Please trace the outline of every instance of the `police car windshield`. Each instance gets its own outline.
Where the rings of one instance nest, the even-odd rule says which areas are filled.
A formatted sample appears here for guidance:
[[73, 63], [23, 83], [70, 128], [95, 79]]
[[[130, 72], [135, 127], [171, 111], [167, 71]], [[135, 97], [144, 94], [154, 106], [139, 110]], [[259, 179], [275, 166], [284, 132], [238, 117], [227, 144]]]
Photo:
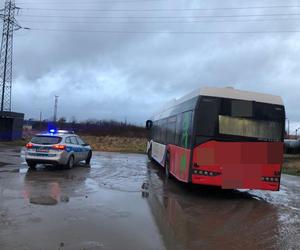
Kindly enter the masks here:
[[62, 139], [61, 137], [51, 136], [35, 136], [37, 137], [33, 137], [31, 141], [32, 143], [36, 144], [49, 145], [56, 144], [60, 143]]

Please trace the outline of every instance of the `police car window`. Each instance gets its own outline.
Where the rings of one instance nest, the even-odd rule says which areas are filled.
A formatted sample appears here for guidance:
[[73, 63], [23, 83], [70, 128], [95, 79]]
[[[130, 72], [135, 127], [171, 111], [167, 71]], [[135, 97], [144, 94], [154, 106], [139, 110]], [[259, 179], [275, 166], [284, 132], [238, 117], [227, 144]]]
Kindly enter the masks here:
[[81, 138], [77, 137], [77, 140], [80, 145], [81, 145], [85, 144], [83, 140]]
[[70, 137], [71, 139], [71, 144], [73, 144], [77, 145], [78, 143], [76, 137], [72, 136], [74, 137]]
[[61, 137], [51, 136], [37, 136], [32, 138], [31, 142], [35, 144], [50, 145], [60, 143], [62, 139]]
[[65, 139], [65, 143], [70, 144], [71, 144], [71, 140], [70, 137], [68, 137]]

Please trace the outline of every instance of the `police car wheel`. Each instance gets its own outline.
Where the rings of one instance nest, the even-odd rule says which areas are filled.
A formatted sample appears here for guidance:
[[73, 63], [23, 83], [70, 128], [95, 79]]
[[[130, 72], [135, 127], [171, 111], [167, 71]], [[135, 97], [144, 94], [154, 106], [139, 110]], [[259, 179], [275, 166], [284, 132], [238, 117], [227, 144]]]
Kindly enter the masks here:
[[74, 167], [74, 156], [70, 156], [68, 162], [66, 166], [69, 170], [70, 169]]
[[86, 164], [90, 164], [90, 162], [92, 157], [92, 153], [93, 152], [89, 151], [86, 161]]

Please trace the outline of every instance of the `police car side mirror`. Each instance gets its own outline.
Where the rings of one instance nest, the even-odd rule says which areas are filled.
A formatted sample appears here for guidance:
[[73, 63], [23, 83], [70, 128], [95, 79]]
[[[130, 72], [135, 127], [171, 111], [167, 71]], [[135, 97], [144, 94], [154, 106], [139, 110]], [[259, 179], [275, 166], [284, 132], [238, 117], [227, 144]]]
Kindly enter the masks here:
[[86, 143], [84, 143], [80, 145], [84, 146], [88, 146], [90, 145]]
[[147, 120], [146, 123], [146, 128], [149, 130], [152, 128], [153, 124], [152, 120]]

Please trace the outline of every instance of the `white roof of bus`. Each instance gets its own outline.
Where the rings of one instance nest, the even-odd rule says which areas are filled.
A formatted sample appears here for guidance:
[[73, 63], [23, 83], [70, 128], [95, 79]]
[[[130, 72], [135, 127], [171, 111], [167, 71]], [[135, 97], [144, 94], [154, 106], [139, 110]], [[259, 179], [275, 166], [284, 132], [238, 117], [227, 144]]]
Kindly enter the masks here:
[[242, 100], [254, 101], [264, 103], [283, 105], [283, 102], [281, 97], [279, 96], [262, 93], [257, 92], [253, 92], [235, 89], [231, 87], [219, 88], [221, 87], [203, 87], [203, 88], [196, 90], [189, 94], [179, 99], [178, 100], [182, 99], [189, 96], [189, 98], [195, 97], [200, 95], [205, 96], [209, 96], [227, 98]]
[[175, 99], [166, 104], [158, 113], [162, 111], [166, 110], [173, 106], [177, 105], [184, 102], [197, 96], [206, 96], [226, 98], [241, 100], [254, 101], [264, 103], [280, 105], [283, 105], [283, 101], [281, 97], [279, 96], [261, 93], [255, 92], [246, 91], [235, 89], [231, 87], [204, 87], [199, 89], [198, 89], [178, 99]]

